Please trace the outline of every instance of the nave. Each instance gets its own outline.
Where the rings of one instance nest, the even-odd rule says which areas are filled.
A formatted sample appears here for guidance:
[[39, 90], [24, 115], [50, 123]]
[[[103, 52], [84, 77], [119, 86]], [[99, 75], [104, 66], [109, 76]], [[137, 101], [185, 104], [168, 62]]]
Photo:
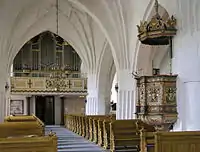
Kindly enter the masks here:
[[56, 133], [58, 140], [57, 139], [58, 145], [57, 143], [58, 152], [106, 152], [106, 150], [104, 150], [95, 144], [94, 144], [90, 142], [84, 138], [72, 132], [61, 126], [56, 126], [56, 125], [54, 126], [46, 126], [45, 128], [46, 136], [49, 132], [53, 131], [52, 132]]

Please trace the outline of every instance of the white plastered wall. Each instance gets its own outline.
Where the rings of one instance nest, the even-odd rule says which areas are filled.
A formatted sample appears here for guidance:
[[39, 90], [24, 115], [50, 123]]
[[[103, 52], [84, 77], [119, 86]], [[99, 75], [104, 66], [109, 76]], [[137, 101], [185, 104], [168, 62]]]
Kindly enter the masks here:
[[75, 97], [66, 97], [64, 100], [64, 110], [65, 114], [84, 114], [85, 112], [85, 98]]

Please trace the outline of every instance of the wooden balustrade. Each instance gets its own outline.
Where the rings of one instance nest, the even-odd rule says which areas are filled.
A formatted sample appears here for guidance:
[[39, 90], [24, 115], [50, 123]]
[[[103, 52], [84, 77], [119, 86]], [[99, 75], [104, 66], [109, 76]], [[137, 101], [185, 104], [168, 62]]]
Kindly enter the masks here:
[[[47, 77], [11, 77], [11, 79], [10, 80], [12, 85], [11, 90], [12, 94], [28, 94], [26, 95], [34, 94], [32, 95], [38, 94], [42, 94], [43, 92], [50, 93], [62, 93], [62, 95], [74, 92], [72, 93], [84, 94], [82, 93], [86, 94], [87, 92], [87, 87], [86, 89], [87, 83], [87, 79], [85, 78], [63, 78], [59, 79]], [[61, 85], [60, 84], [59, 88], [55, 89], [55, 86], [59, 81]], [[31, 86], [30, 84], [31, 81]]]

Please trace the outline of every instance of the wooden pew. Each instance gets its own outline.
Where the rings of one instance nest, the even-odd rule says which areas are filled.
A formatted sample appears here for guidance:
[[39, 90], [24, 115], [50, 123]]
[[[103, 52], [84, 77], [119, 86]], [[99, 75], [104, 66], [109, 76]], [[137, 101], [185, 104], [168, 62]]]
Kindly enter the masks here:
[[101, 126], [99, 121], [110, 120], [111, 120], [113, 116], [111, 115], [101, 115], [103, 116], [94, 117], [93, 120], [93, 126], [92, 130], [93, 129], [92, 131], [93, 135], [93, 139], [92, 141], [96, 143], [97, 143], [101, 142], [99, 141], [103, 139], [102, 138], [103, 133], [102, 135], [103, 129], [103, 123], [102, 125], [102, 126]]
[[36, 121], [35, 117], [34, 117], [31, 115], [20, 115], [14, 116], [10, 115], [12, 116], [7, 116], [4, 118], [4, 122], [27, 122]]
[[45, 126], [43, 122], [38, 118], [34, 115], [18, 115], [16, 116], [8, 116], [4, 118], [4, 122], [8, 123], [9, 122], [28, 122], [26, 123], [31, 122], [37, 122], [41, 127], [42, 129], [43, 127], [43, 134], [45, 134]]
[[40, 123], [36, 121], [34, 122], [9, 122], [1, 123], [0, 126], [0, 138], [5, 138], [11, 136], [16, 136], [27, 135], [31, 135], [44, 136], [44, 132], [43, 128], [40, 124]]
[[0, 152], [57, 152], [57, 137], [54, 135], [51, 134], [47, 136], [37, 137], [33, 137], [29, 136], [23, 137], [3, 138], [0, 138]]
[[135, 150], [139, 150], [140, 144], [140, 140], [139, 131], [143, 128], [148, 131], [150, 132], [154, 132], [155, 130], [153, 126], [148, 125], [144, 123], [140, 120], [134, 119], [136, 120], [116, 120], [110, 123], [110, 151], [113, 152], [119, 150], [125, 150], [123, 151], [129, 150], [130, 152], [130, 150], [134, 151]]
[[155, 133], [156, 132], [147, 132], [143, 127], [140, 131], [140, 152], [155, 152], [155, 138], [154, 140], [155, 136], [154, 137]]
[[142, 134], [143, 132], [141, 147], [141, 152], [183, 152], [199, 152], [200, 150], [200, 133], [199, 131], [195, 131], [177, 132], [162, 132], [150, 133], [143, 131]]
[[100, 119], [106, 119], [114, 116], [110, 115], [92, 115], [94, 116], [89, 116], [89, 140], [93, 142], [97, 142], [98, 134], [98, 130], [97, 126], [98, 128], [98, 122], [97, 124], [99, 118]]
[[114, 114], [113, 116], [106, 118], [108, 119], [103, 119], [98, 121], [99, 130], [98, 137], [99, 135], [98, 140], [98, 145], [99, 145], [105, 148], [105, 149], [109, 149], [110, 145], [110, 128], [109, 124], [113, 121], [116, 120], [116, 116]]
[[97, 143], [103, 143], [103, 137], [99, 136], [99, 135], [103, 133], [103, 129], [99, 129], [102, 128], [103, 128], [103, 121], [99, 126], [98, 124], [98, 120], [100, 119], [105, 120], [103, 119], [114, 118], [115, 120], [115, 115], [80, 115], [72, 115], [69, 114], [65, 115], [65, 124], [66, 128], [67, 128], [72, 131], [86, 138], [87, 139]]
[[85, 116], [84, 120], [85, 118], [85, 132], [84, 137], [87, 139], [91, 138], [90, 137], [90, 132], [89, 121], [90, 117], [89, 116]]

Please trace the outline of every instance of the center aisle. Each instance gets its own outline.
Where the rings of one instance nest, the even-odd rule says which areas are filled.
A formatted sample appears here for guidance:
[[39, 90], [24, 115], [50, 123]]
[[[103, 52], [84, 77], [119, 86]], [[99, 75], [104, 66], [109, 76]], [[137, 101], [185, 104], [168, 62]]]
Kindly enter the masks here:
[[45, 129], [46, 134], [48, 134], [52, 129], [52, 132], [55, 132], [58, 138], [58, 152], [106, 152], [106, 151], [102, 149], [102, 148], [95, 144], [90, 142], [84, 138], [70, 131], [63, 127], [59, 126], [46, 126]]

